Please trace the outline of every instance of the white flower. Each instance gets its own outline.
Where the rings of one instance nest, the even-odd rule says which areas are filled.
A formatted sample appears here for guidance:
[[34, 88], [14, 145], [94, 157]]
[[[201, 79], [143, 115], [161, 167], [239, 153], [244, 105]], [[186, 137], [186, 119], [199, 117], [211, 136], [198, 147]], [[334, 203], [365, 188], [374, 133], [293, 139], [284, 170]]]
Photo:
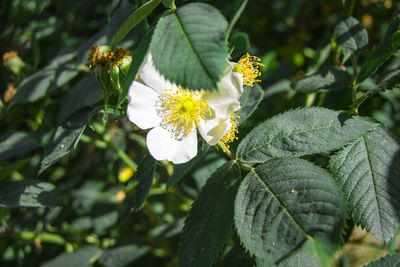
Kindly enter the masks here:
[[131, 85], [128, 92], [129, 102], [127, 109], [127, 113], [129, 120], [141, 129], [151, 129], [147, 135], [147, 146], [152, 156], [158, 160], [167, 160], [176, 164], [185, 163], [197, 155], [197, 128], [200, 134], [208, 144], [215, 145], [234, 128], [236, 129], [236, 124], [232, 118], [232, 114], [240, 108], [239, 98], [243, 91], [243, 80], [241, 74], [232, 71], [233, 67], [230, 63], [221, 79], [217, 84], [219, 91], [195, 91], [184, 89], [168, 81], [156, 70], [149, 52], [138, 74], [138, 78]]

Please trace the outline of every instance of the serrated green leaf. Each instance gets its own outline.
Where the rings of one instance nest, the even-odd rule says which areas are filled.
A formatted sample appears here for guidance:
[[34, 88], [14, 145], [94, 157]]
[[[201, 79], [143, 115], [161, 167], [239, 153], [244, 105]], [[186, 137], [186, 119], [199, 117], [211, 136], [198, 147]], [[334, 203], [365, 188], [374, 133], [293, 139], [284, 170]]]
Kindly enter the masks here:
[[396, 16], [386, 31], [383, 39], [368, 57], [362, 66], [359, 74], [357, 78], [357, 83], [360, 83], [370, 76], [400, 48], [400, 34], [399, 30], [400, 26], [400, 16]]
[[39, 147], [39, 142], [29, 134], [24, 132], [5, 132], [0, 138], [0, 161], [8, 159], [13, 157], [18, 156], [33, 150]]
[[156, 161], [151, 156], [147, 156], [147, 157], [143, 159], [138, 168], [135, 174], [134, 178], [138, 183], [135, 188], [133, 199], [133, 207], [136, 212], [141, 209], [147, 197], [152, 185], [156, 163]]
[[118, 30], [113, 37], [110, 46], [113, 48], [117, 46], [125, 37], [128, 33], [142, 21], [160, 4], [161, 0], [151, 0], [146, 3], [140, 7], [128, 18], [126, 20]]
[[5, 207], [51, 207], [60, 206], [64, 203], [60, 194], [56, 189], [54, 185], [44, 182], [37, 180], [25, 179], [20, 181], [4, 182], [0, 188], [0, 206]]
[[323, 108], [305, 108], [291, 111], [276, 116], [262, 123], [251, 131], [241, 142], [238, 147], [237, 154], [243, 162], [256, 163], [263, 162], [272, 158], [283, 157], [293, 157], [333, 151], [343, 146], [350, 141], [377, 125], [369, 119], [353, 118], [339, 112]]
[[357, 107], [362, 103], [369, 97], [379, 92], [381, 92], [395, 88], [400, 86], [400, 70], [395, 70], [387, 75], [383, 80], [379, 82], [376, 86], [369, 90], [352, 104], [352, 107]]
[[370, 267], [399, 267], [400, 265], [400, 254], [396, 254], [394, 255], [390, 255], [383, 257], [380, 259], [376, 261], [372, 262], [367, 265], [365, 265], [363, 266]]
[[320, 91], [334, 91], [347, 88], [351, 84], [352, 80], [351, 75], [344, 71], [342, 71], [330, 66], [324, 66], [320, 71], [313, 75], [304, 78], [297, 81], [293, 84], [293, 88], [297, 91], [304, 93], [308, 93]]
[[93, 108], [89, 107], [85, 107], [75, 112], [62, 124], [56, 129], [45, 148], [38, 173], [40, 174], [42, 172], [48, 167], [63, 156], [69, 153], [75, 146], [80, 136], [83, 132], [86, 126], [88, 116], [92, 112]]
[[337, 247], [344, 227], [345, 209], [341, 194], [333, 178], [329, 173], [307, 161], [296, 158], [283, 158], [269, 160], [251, 171], [241, 183], [235, 202], [235, 224], [240, 238], [245, 248], [253, 255], [267, 263], [275, 263], [297, 249], [308, 239], [315, 240], [321, 238], [329, 240], [333, 247]]
[[88, 267], [92, 265], [96, 259], [97, 254], [101, 254], [101, 249], [95, 246], [87, 245], [88, 246], [83, 246], [79, 248], [73, 253], [62, 253], [58, 256], [51, 260], [41, 265], [41, 267], [66, 267], [75, 266]]
[[240, 181], [240, 168], [232, 161], [223, 165], [211, 176], [202, 190], [198, 198], [193, 204], [185, 223], [184, 229], [181, 238], [181, 242], [179, 252], [179, 266], [212, 266], [222, 249], [230, 231], [233, 223], [233, 203]]
[[335, 28], [333, 35], [335, 42], [344, 50], [352, 54], [354, 54], [368, 45], [368, 34], [366, 30], [358, 20], [351, 16], [346, 18], [340, 22], [338, 24]]
[[263, 98], [264, 94], [263, 90], [261, 88], [258, 84], [255, 84], [254, 87], [245, 86], [244, 91], [239, 100], [241, 107], [240, 109], [236, 114], [241, 117], [237, 119], [240, 124], [241, 123], [247, 119], [257, 108]]
[[201, 89], [208, 90], [217, 89], [217, 84], [228, 63], [226, 49], [225, 34], [227, 27], [227, 23], [225, 19], [218, 10], [211, 6], [203, 3], [190, 3], [173, 12], [168, 13], [159, 19], [150, 46], [153, 61], [157, 70], [169, 80], [186, 88], [197, 90]]
[[354, 215], [354, 221], [364, 227], [379, 239], [386, 242], [390, 241], [400, 229], [400, 219], [399, 215], [400, 205], [399, 197], [400, 193], [400, 145], [394, 136], [381, 127], [378, 127], [373, 130], [363, 135], [352, 142], [331, 158], [330, 163], [330, 169], [339, 182], [346, 198]]
[[119, 106], [125, 99], [127, 95], [130, 86], [134, 80], [141, 66], [150, 45], [151, 40], [153, 32], [153, 30], [149, 30], [144, 37], [140, 43], [138, 47], [134, 52], [132, 57], [133, 59], [127, 74], [122, 82], [121, 91], [121, 93], [119, 97], [117, 105]]
[[202, 159], [209, 149], [209, 145], [205, 145], [205, 147], [199, 151], [195, 158], [194, 158], [188, 162], [181, 164], [175, 166], [174, 172], [172, 176], [167, 182], [167, 189], [169, 189], [180, 181], [196, 164], [201, 159]]
[[99, 259], [99, 263], [107, 267], [122, 267], [128, 265], [147, 253], [150, 249], [145, 240], [138, 238], [131, 238], [131, 239], [119, 241], [117, 244], [103, 251], [102, 255]]

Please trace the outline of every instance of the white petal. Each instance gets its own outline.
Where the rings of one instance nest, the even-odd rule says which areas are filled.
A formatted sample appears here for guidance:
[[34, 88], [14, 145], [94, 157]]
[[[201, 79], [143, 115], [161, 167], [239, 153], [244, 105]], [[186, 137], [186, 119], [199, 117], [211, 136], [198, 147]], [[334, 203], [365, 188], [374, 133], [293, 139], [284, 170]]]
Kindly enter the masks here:
[[150, 154], [157, 160], [167, 160], [172, 162], [175, 164], [179, 164], [187, 162], [193, 158], [197, 155], [197, 134], [195, 128], [186, 136], [180, 140], [178, 140], [172, 137], [171, 133], [161, 127], [154, 127], [147, 135], [147, 144]]
[[240, 109], [240, 102], [238, 101], [240, 97], [243, 92], [243, 80], [241, 74], [232, 71], [233, 65], [229, 64], [228, 68], [217, 85], [218, 85], [219, 92], [212, 92], [214, 91], [204, 93], [203, 98], [207, 100], [211, 109], [215, 112], [216, 117], [228, 118], [234, 112]]
[[220, 140], [230, 129], [231, 128], [230, 117], [228, 119], [219, 117], [214, 117], [214, 118], [206, 121], [202, 120], [200, 122], [198, 128], [200, 134], [206, 142], [210, 145], [216, 145]]
[[161, 124], [161, 118], [157, 115], [156, 106], [156, 101], [158, 100], [159, 94], [152, 89], [138, 82], [134, 81], [130, 87], [128, 92], [129, 102], [127, 108], [127, 115], [130, 121], [140, 128], [144, 129], [152, 128]]
[[157, 69], [156, 69], [152, 60], [152, 57], [150, 53], [148, 53], [145, 58], [144, 62], [139, 72], [138, 78], [145, 84], [158, 92], [162, 94], [165, 92], [165, 89], [170, 89], [177, 90], [178, 88], [177, 84], [172, 83], [166, 79], [163, 75], [159, 73]]

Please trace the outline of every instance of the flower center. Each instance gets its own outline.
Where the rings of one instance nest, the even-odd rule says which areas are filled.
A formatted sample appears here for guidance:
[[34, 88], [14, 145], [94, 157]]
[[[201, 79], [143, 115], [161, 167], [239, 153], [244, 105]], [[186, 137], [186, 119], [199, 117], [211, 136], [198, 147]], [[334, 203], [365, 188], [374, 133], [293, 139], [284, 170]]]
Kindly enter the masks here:
[[203, 91], [191, 91], [184, 89], [180, 89], [175, 91], [166, 89], [164, 94], [160, 96], [158, 106], [158, 113], [162, 119], [162, 126], [167, 129], [173, 134], [175, 138], [179, 139], [185, 136], [198, 126], [200, 119], [205, 119], [207, 114], [211, 115], [211, 111], [206, 100], [202, 99]]
[[239, 138], [235, 136], [238, 132], [238, 126], [237, 128], [238, 123], [236, 120], [236, 118], [240, 118], [240, 116], [236, 116], [235, 112], [234, 114], [233, 112], [230, 119], [231, 126], [232, 125], [229, 131], [223, 136], [219, 142], [222, 147], [224, 152], [227, 150], [225, 149], [229, 149], [229, 147], [228, 143], [230, 143]]
[[261, 61], [259, 58], [252, 56], [251, 57], [249, 53], [247, 53], [241, 57], [239, 61], [234, 68], [233, 71], [237, 72], [241, 74], [242, 74], [243, 80], [243, 85], [247, 85], [253, 87], [253, 83], [256, 82], [260, 82], [260, 80], [256, 78], [260, 76], [261, 76], [261, 72], [257, 69], [261, 66], [261, 67], [265, 66], [259, 61]]

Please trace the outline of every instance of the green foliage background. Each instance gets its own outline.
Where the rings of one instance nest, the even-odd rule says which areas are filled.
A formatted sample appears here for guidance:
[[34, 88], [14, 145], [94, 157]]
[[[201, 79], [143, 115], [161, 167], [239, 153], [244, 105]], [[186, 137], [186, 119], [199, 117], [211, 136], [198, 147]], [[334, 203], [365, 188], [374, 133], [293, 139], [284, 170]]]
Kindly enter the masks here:
[[[294, 169], [298, 174], [288, 177], [294, 181], [308, 178], [307, 171], [314, 170], [331, 190], [337, 190], [327, 170], [339, 177], [349, 169], [348, 183], [360, 181], [364, 174], [357, 172], [356, 162], [344, 159], [360, 154], [369, 160], [378, 172], [390, 172], [390, 177], [399, 178], [399, 155], [397, 138], [400, 134], [399, 41], [397, 37], [400, 2], [388, 0], [337, 1], [289, 0], [254, 0], [248, 2], [239, 19], [236, 15], [245, 1], [237, 0], [199, 1], [175, 1], [178, 8], [189, 2], [207, 3], [219, 10], [229, 23], [237, 19], [228, 39], [228, 48], [232, 62], [248, 51], [261, 58], [263, 65], [261, 82], [253, 88], [247, 87], [241, 101], [239, 141], [231, 145], [233, 151], [245, 164], [261, 163], [241, 181], [239, 168], [219, 149], [202, 144], [198, 157], [187, 163], [175, 166], [168, 162], [156, 162], [148, 155], [144, 131], [133, 128], [122, 111], [103, 106], [103, 90], [90, 69], [87, 60], [91, 45], [113, 44], [133, 51], [133, 62], [143, 57], [146, 35], [174, 1], [154, 1], [141, 11], [142, 21], [133, 22], [125, 38], [112, 39], [125, 20], [147, 1], [140, 0], [93, 0], [83, 1], [15, 0], [0, 2], [0, 45], [2, 54], [15, 49], [21, 58], [11, 66], [4, 63], [0, 69], [0, 216], [0, 265], [7, 266], [190, 266], [195, 262], [201, 266], [270, 266], [258, 258], [269, 257], [266, 249], [280, 244], [283, 251], [290, 251], [304, 241], [304, 233], [297, 232], [280, 243], [265, 243], [261, 252], [251, 235], [258, 234], [257, 230], [241, 229], [239, 220], [268, 221], [255, 211], [250, 219], [252, 190], [275, 180], [269, 169], [279, 174]], [[328, 219], [327, 224], [338, 225], [333, 239], [341, 248], [325, 249], [323, 240], [307, 240], [304, 245], [305, 250], [291, 257], [285, 254], [280, 266], [297, 266], [301, 261], [317, 266], [331, 255], [322, 256], [317, 260], [307, 252], [320, 250], [331, 252], [334, 266], [360, 266], [385, 255], [400, 252], [395, 230], [390, 224], [375, 230], [376, 218], [366, 218], [361, 211], [350, 217], [341, 202], [338, 208], [331, 211], [338, 219], [347, 215], [343, 230], [340, 222]], [[315, 199], [336, 203], [341, 196], [334, 195], [326, 199], [320, 194], [312, 194], [315, 184], [306, 181], [304, 194], [292, 201]], [[354, 111], [357, 106], [359, 115], [377, 120], [348, 119], [343, 125], [338, 112], [325, 109]], [[363, 191], [355, 188], [355, 193], [343, 191], [344, 198], [353, 206], [363, 197]], [[264, 208], [272, 212], [281, 208], [274, 193], [266, 187], [263, 198], [275, 198], [272, 205]], [[316, 130], [305, 137], [292, 129], [315, 127], [318, 121], [325, 130]], [[378, 206], [391, 197], [392, 193], [382, 190], [372, 204]], [[162, 39], [151, 44], [151, 48], [160, 53], [159, 65], [163, 65]], [[351, 84], [355, 66], [358, 70], [358, 94], [352, 93]], [[291, 227], [308, 227], [314, 217], [295, 221]], [[252, 155], [248, 150], [266, 140], [271, 143]], [[197, 86], [201, 81], [185, 79], [175, 73], [173, 79]], [[278, 181], [275, 190], [294, 190], [290, 185]], [[123, 105], [123, 99], [111, 94], [109, 101]], [[386, 262], [397, 261], [394, 257], [370, 265], [383, 267]], [[218, 235], [194, 235], [210, 226], [210, 232]], [[352, 27], [358, 29], [356, 34], [342, 37]], [[297, 208], [292, 211], [299, 214], [308, 213], [308, 209]], [[219, 221], [212, 212], [225, 215], [225, 221]], [[379, 238], [356, 227], [358, 223]], [[130, 83], [121, 83], [122, 95]], [[211, 253], [201, 258], [202, 247]], [[360, 210], [373, 208], [362, 202]], [[328, 206], [317, 206], [314, 210], [326, 210]], [[370, 66], [380, 67], [373, 75]], [[11, 99], [11, 87], [18, 91]], [[303, 157], [284, 160], [275, 157]], [[132, 70], [127, 76], [132, 80], [135, 75]], [[346, 184], [346, 179], [338, 179], [338, 184]], [[225, 205], [210, 209], [217, 202]], [[266, 227], [273, 225], [280, 223], [273, 220]], [[376, 127], [377, 121], [387, 128]], [[217, 82], [213, 76], [208, 85]], [[277, 232], [266, 232], [268, 238]], [[357, 98], [363, 101], [352, 106]], [[225, 247], [218, 242], [226, 239]], [[389, 208], [382, 211], [397, 213]], [[132, 178], [128, 170], [135, 170]], [[374, 147], [373, 153], [365, 147]], [[217, 72], [224, 67], [215, 66]], [[259, 180], [253, 179], [263, 172]], [[347, 130], [337, 130], [345, 125]], [[399, 181], [390, 181], [397, 186]]]

